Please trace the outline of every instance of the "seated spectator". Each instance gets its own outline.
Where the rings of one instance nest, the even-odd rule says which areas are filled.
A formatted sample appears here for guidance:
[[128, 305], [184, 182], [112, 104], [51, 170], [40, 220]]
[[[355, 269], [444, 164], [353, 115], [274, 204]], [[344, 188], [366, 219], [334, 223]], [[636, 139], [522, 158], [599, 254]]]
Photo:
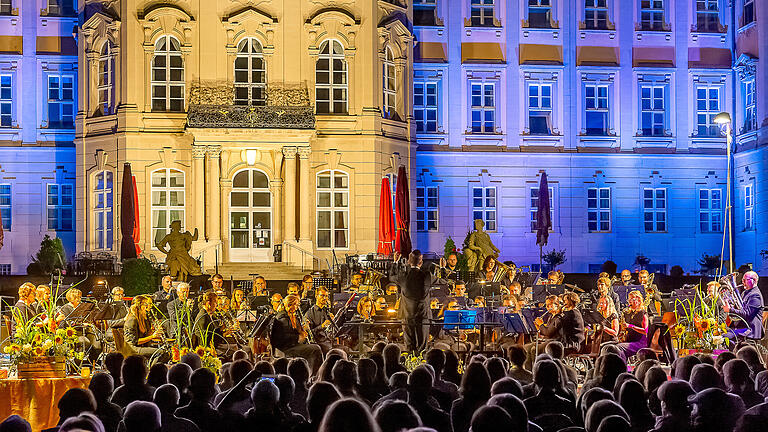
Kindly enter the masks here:
[[193, 372], [202, 367], [202, 360], [199, 355], [194, 352], [189, 352], [181, 357], [180, 362], [188, 365], [192, 368]]
[[422, 420], [412, 406], [402, 401], [394, 400], [390, 400], [379, 406], [374, 413], [374, 417], [382, 432], [398, 432], [404, 429], [410, 429], [422, 426]]
[[147, 369], [144, 357], [139, 355], [131, 355], [124, 360], [121, 369], [121, 373], [123, 384], [114, 391], [111, 401], [124, 409], [130, 403], [134, 401], [151, 401], [155, 389], [146, 384]]
[[522, 346], [511, 346], [508, 350], [508, 358], [510, 362], [510, 368], [508, 372], [508, 376], [513, 378], [523, 385], [531, 383], [533, 380], [533, 376], [531, 372], [525, 369], [523, 365], [525, 364], [527, 357], [527, 352]]
[[161, 428], [161, 415], [159, 409], [154, 403], [145, 401], [133, 401], [125, 408], [123, 420], [121, 421], [122, 425], [119, 430], [126, 432], [160, 432]]
[[178, 417], [174, 413], [178, 407], [179, 399], [179, 390], [172, 384], [164, 384], [157, 388], [153, 397], [153, 401], [160, 411], [161, 419], [161, 432], [200, 432], [200, 429], [190, 420]]
[[462, 376], [459, 372], [459, 358], [455, 351], [445, 351], [446, 359], [442, 378], [447, 381], [459, 386], [461, 382]]
[[653, 350], [649, 348], [641, 348], [636, 354], [638, 364], [647, 360], [653, 360], [658, 361], [658, 357], [657, 353]]
[[492, 383], [497, 381], [502, 378], [506, 376], [506, 372], [507, 366], [504, 360], [498, 357], [492, 357], [484, 361], [484, 365], [488, 371]]
[[722, 377], [714, 366], [704, 363], [702, 363], [695, 366], [692, 371], [690, 381], [691, 386], [696, 393], [697, 393], [709, 388], [725, 388]]
[[320, 381], [332, 382], [332, 371], [333, 367], [337, 361], [342, 360], [344, 356], [336, 350], [332, 349], [327, 354], [324, 361], [319, 368], [317, 374], [317, 380]]
[[[348, 397], [360, 399], [363, 399], [357, 391], [357, 370], [355, 364], [351, 361], [342, 359], [336, 362], [332, 369], [332, 381], [342, 395], [342, 397]], [[369, 405], [373, 402], [365, 400], [362, 401]]]
[[216, 393], [215, 385], [216, 378], [213, 372], [206, 368], [201, 368], [194, 371], [190, 379], [190, 385], [189, 390], [191, 394], [191, 400], [187, 405], [179, 408], [174, 412], [176, 416], [187, 419], [196, 424], [201, 431], [218, 431], [223, 430], [222, 425], [223, 425], [222, 418], [219, 412], [215, 410], [211, 403]]
[[191, 375], [193, 371], [189, 365], [185, 363], [177, 363], [170, 368], [168, 372], [168, 383], [175, 385], [178, 390], [180, 395], [179, 406], [184, 406], [189, 403], [190, 397], [188, 390]]
[[751, 407], [764, 402], [764, 397], [756, 391], [754, 382], [750, 377], [750, 371], [749, 367], [745, 361], [740, 359], [734, 359], [729, 361], [723, 366], [723, 370], [725, 386], [728, 391], [740, 397], [747, 408]]
[[0, 432], [32, 432], [31, 426], [27, 420], [17, 415], [11, 415], [0, 423]]
[[449, 414], [445, 411], [435, 406], [430, 403], [430, 397], [433, 387], [433, 376], [428, 369], [428, 365], [416, 367], [411, 373], [408, 380], [408, 404], [415, 409], [419, 416], [423, 425], [434, 429], [438, 432], [451, 432], [451, 423]]
[[93, 375], [89, 384], [89, 389], [95, 398], [96, 404], [96, 411], [93, 412], [100, 420], [104, 428], [105, 432], [115, 432], [119, 423], [122, 418], [122, 408], [110, 401], [114, 389], [112, 376], [108, 373], [98, 372]]
[[634, 372], [635, 377], [639, 382], [644, 383], [646, 373], [651, 367], [659, 365], [659, 363], [657, 360], [649, 359], [641, 362], [635, 367]]
[[151, 387], [156, 388], [162, 385], [167, 383], [168, 367], [163, 363], [156, 363], [150, 368], [149, 373], [147, 379], [147, 385]]
[[746, 362], [749, 367], [750, 371], [750, 377], [754, 380], [757, 374], [765, 370], [766, 370], [761, 358], [755, 347], [747, 345], [739, 349], [736, 354], [737, 358], [742, 360]]
[[667, 374], [660, 366], [656, 366], [649, 369], [645, 376], [644, 387], [648, 396], [648, 401], [649, 407], [654, 415], [658, 416], [662, 415], [661, 404], [658, 394], [658, 388], [666, 382], [667, 382]]
[[275, 384], [278, 388], [279, 393], [278, 406], [278, 411], [282, 419], [282, 423], [285, 430], [291, 430], [305, 423], [306, 419], [300, 414], [292, 412], [289, 405], [293, 397], [295, 385], [292, 379], [287, 375], [282, 374], [277, 376], [274, 381]]
[[599, 427], [598, 426], [597, 432], [607, 432], [622, 431], [626, 431], [631, 429], [629, 421], [623, 417], [618, 415], [610, 415], [602, 420]]
[[765, 398], [768, 398], [768, 371], [761, 371], [756, 375], [755, 382], [755, 390], [761, 395]]
[[326, 412], [331, 405], [341, 399], [341, 396], [337, 389], [331, 384], [326, 382], [317, 382], [309, 390], [307, 399], [308, 423], [299, 429], [300, 432], [317, 432]]
[[654, 427], [655, 419], [648, 406], [644, 388], [638, 381], [632, 379], [624, 382], [619, 391], [618, 402], [627, 413], [631, 424], [631, 431], [636, 432], [646, 432]]
[[619, 393], [622, 386], [626, 381], [631, 380], [635, 380], [634, 375], [628, 372], [624, 372], [618, 376], [614, 385], [612, 392], [614, 396], [614, 400], [618, 402], [619, 398]]
[[687, 356], [685, 357], [681, 357], [675, 360], [672, 365], [672, 376], [677, 379], [688, 381], [690, 377], [693, 367], [702, 362], [695, 356]]
[[524, 404], [519, 398], [511, 394], [499, 394], [491, 397], [486, 405], [491, 406], [500, 406], [510, 416], [512, 423], [509, 427], [508, 432], [523, 432], [530, 431], [530, 423], [528, 419], [528, 414]]
[[391, 343], [386, 345], [382, 353], [384, 358], [385, 376], [389, 379], [395, 372], [407, 372], [406, 368], [400, 363], [401, 351], [400, 347], [397, 344]]
[[728, 351], [724, 352], [723, 352], [718, 355], [715, 361], [715, 366], [718, 371], [718, 372], [722, 373], [723, 365], [728, 361], [737, 358], [735, 354], [733, 352]]
[[582, 423], [586, 419], [586, 415], [590, 407], [596, 402], [602, 400], [615, 400], [612, 392], [611, 392], [599, 387], [595, 387], [583, 393], [580, 398], [580, 402], [578, 406], [580, 416]]
[[[578, 379], [578, 372], [573, 367], [567, 366], [563, 363], [565, 353], [565, 349], [563, 345], [560, 341], [552, 341], [547, 343], [545, 347], [545, 353], [549, 354], [554, 360], [559, 360], [566, 372], [567, 376], [568, 382], [577, 383]], [[565, 381], [563, 384], [566, 385]]]
[[361, 358], [358, 362], [356, 368], [358, 383], [357, 381], [356, 390], [360, 396], [371, 404], [375, 403], [380, 398], [384, 395], [379, 392], [376, 382], [377, 367], [375, 361], [369, 358]]
[[505, 377], [493, 383], [491, 391], [491, 395], [507, 394], [511, 394], [521, 399], [523, 395], [523, 390], [522, 386], [518, 381], [513, 378], [509, 377]]
[[376, 366], [376, 376], [374, 381], [377, 392], [383, 395], [389, 393], [389, 389], [388, 380], [384, 372], [384, 360], [383, 355], [379, 352], [369, 352], [367, 357], [375, 362]]
[[512, 429], [513, 425], [512, 419], [504, 409], [498, 406], [482, 406], [475, 412], [471, 420], [471, 428], [472, 432], [486, 432], [509, 431]]
[[123, 354], [119, 352], [111, 352], [106, 355], [104, 361], [104, 365], [107, 370], [112, 377], [114, 382], [114, 387], [116, 388], [122, 385], [121, 375], [121, 371], [122, 365], [124, 358]]
[[319, 429], [319, 432], [382, 432], [374, 419], [366, 405], [354, 399], [341, 399], [331, 405], [328, 409]]
[[295, 387], [294, 390], [294, 395], [290, 404], [291, 410], [300, 414], [306, 419], [308, 419], [307, 403], [306, 402], [309, 390], [308, 385], [311, 372], [307, 360], [299, 357], [291, 359], [287, 368], [288, 375], [293, 379]]
[[277, 432], [282, 431], [282, 425], [279, 404], [280, 395], [278, 387], [271, 381], [262, 379], [256, 383], [251, 392], [251, 398], [252, 406], [247, 412], [245, 416], [246, 420], [245, 423], [248, 429], [266, 432]]
[[655, 426], [652, 432], [686, 432], [691, 430], [690, 425], [691, 408], [688, 401], [689, 396], [695, 394], [689, 383], [685, 381], [675, 379], [663, 383], [657, 390], [658, 397], [661, 402], [661, 415], [656, 418]]
[[63, 396], [59, 400], [57, 404], [59, 412], [59, 419], [56, 427], [43, 430], [43, 432], [57, 432], [64, 421], [71, 417], [76, 417], [85, 412], [95, 413], [97, 405], [94, 397], [90, 390], [78, 388], [71, 388], [65, 392]]
[[105, 430], [101, 421], [93, 413], [83, 413], [78, 416], [69, 418], [60, 426], [59, 431], [62, 432], [104, 432]]
[[453, 432], [467, 432], [470, 426], [471, 420], [474, 413], [479, 407], [485, 404], [490, 397], [491, 382], [487, 371], [482, 363], [474, 362], [470, 362], [463, 375], [460, 389], [461, 397], [455, 401], [452, 405], [450, 414]]
[[558, 395], [557, 390], [562, 384], [560, 371], [556, 363], [551, 360], [544, 360], [535, 363], [533, 372], [536, 391], [535, 395], [524, 400], [528, 415], [535, 422], [538, 417], [549, 414], [564, 414], [570, 418], [574, 418], [575, 414], [574, 406], [572, 402]]
[[459, 398], [458, 386], [452, 382], [447, 381], [443, 378], [446, 361], [446, 353], [442, 350], [434, 348], [428, 351], [425, 356], [425, 362], [433, 368], [434, 374], [433, 390], [432, 395], [437, 399], [440, 404], [441, 409], [448, 412], [454, 400]]
[[[691, 418], [694, 432], [730, 432], [734, 430], [737, 422], [745, 411], [745, 406], [741, 399], [737, 396], [717, 388], [711, 388], [689, 397], [688, 401], [692, 406]], [[728, 368], [728, 363], [740, 360], [732, 360], [726, 364], [724, 368]]]
[[629, 421], [629, 417], [625, 410], [616, 402], [609, 400], [601, 400], [594, 403], [587, 412], [585, 420], [585, 428], [586, 432], [597, 432], [598, 429], [602, 421], [609, 416], [617, 415]]
[[281, 357], [283, 358], [278, 358], [273, 361], [272, 364], [275, 371], [275, 374], [283, 374], [283, 375], [287, 374], [287, 369], [290, 359], [286, 357]]
[[263, 361], [259, 361], [254, 365], [253, 369], [256, 371], [260, 372], [261, 375], [275, 375], [275, 371], [274, 368], [270, 362], [262, 360]]
[[[235, 386], [227, 392], [219, 393], [214, 399], [214, 404], [222, 415], [226, 413], [235, 413], [243, 416], [251, 406], [250, 392], [245, 385], [239, 385], [241, 382], [252, 370], [250, 361], [244, 360], [238, 360], [233, 362], [230, 368], [230, 375], [232, 376]], [[227, 397], [227, 403], [222, 405], [221, 404], [225, 396]]]

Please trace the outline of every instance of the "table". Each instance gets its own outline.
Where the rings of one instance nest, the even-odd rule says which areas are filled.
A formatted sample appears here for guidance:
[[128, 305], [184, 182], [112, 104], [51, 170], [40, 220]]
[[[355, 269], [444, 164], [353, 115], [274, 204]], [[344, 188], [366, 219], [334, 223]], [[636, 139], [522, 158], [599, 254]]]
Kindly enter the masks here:
[[55, 426], [59, 419], [59, 414], [57, 404], [66, 391], [72, 388], [87, 388], [91, 378], [71, 377], [66, 378], [16, 379], [0, 380], [0, 421], [14, 414], [24, 417], [31, 425], [33, 431], [37, 431]]

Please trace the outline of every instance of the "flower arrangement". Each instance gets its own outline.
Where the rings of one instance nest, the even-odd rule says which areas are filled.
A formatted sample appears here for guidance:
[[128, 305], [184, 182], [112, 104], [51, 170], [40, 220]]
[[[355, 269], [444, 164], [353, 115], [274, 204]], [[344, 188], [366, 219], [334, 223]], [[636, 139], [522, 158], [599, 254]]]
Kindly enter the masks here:
[[[675, 307], [676, 325], [671, 328], [671, 334], [677, 341], [679, 349], [695, 349], [714, 350], [728, 343], [725, 335], [727, 328], [725, 322], [720, 322], [715, 307], [709, 307], [705, 300], [705, 296], [700, 285], [696, 290], [697, 304], [701, 306], [696, 308], [690, 299], [680, 300], [675, 300]], [[717, 297], [712, 301], [717, 302]]]
[[423, 359], [423, 353], [415, 354], [410, 353], [406, 352], [401, 354], [401, 358], [403, 359], [403, 364], [406, 369], [410, 372], [414, 370], [419, 366], [427, 362]]
[[198, 355], [201, 359], [203, 367], [204, 367], [210, 370], [218, 377], [222, 364], [221, 360], [218, 358], [216, 350], [211, 346], [206, 347], [204, 346], [198, 346], [193, 350], [185, 346], [180, 348], [177, 346], [172, 347], [172, 360], [177, 363], [182, 355], [183, 356], [190, 352], [193, 352]]

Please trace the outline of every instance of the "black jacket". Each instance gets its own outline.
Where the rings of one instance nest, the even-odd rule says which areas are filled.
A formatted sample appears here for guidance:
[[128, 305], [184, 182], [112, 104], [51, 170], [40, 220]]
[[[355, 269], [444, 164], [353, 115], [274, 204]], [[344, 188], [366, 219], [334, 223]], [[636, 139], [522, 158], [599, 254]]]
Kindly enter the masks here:
[[270, 339], [273, 347], [283, 351], [299, 345], [299, 333], [291, 324], [290, 318], [288, 316], [285, 312], [280, 312], [275, 318], [272, 327]]

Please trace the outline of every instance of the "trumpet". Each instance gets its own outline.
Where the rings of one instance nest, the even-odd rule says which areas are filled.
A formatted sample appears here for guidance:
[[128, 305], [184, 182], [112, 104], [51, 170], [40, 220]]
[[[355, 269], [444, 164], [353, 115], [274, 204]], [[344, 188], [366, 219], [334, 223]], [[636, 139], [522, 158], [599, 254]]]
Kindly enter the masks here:
[[743, 301], [739, 292], [737, 280], [738, 272], [735, 272], [722, 277], [719, 281], [721, 286], [720, 293], [720, 298], [732, 308], [738, 311], [743, 310]]

